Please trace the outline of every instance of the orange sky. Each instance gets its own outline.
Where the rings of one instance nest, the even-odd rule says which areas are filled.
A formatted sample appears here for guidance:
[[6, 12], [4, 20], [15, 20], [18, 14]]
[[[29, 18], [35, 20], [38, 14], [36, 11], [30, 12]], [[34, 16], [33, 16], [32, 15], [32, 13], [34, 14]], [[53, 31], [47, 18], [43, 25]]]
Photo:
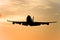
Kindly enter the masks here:
[[[60, 27], [60, 17], [59, 19], [60, 15], [60, 0], [0, 0], [0, 40], [60, 40], [60, 33], [59, 35], [60, 29], [59, 30]], [[15, 24], [13, 26], [13, 24], [6, 21], [6, 20], [10, 20], [21, 21], [27, 21], [25, 20], [27, 15], [31, 15], [33, 17], [34, 15], [35, 20], [33, 21], [57, 21], [57, 23], [53, 24], [48, 25], [50, 26], [44, 25], [38, 26], [34, 27], [36, 26], [30, 27], [32, 26], [26, 26]]]

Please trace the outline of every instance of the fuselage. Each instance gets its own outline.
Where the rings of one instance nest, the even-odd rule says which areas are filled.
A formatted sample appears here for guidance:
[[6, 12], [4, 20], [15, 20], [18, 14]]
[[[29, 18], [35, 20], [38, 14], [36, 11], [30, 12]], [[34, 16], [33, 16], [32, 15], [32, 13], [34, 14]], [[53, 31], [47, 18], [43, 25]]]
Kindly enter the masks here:
[[40, 25], [40, 23], [36, 22], [34, 22], [34, 18], [31, 18], [31, 16], [29, 14], [26, 19], [27, 25], [35, 26], [33, 25], [37, 26], [35, 25]]

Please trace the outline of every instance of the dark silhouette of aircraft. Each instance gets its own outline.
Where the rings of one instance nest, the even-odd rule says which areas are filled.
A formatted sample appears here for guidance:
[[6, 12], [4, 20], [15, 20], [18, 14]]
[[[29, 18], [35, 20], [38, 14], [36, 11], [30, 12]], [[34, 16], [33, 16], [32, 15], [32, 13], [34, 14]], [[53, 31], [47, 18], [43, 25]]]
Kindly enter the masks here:
[[8, 22], [12, 22], [12, 24], [21, 24], [26, 26], [30, 25], [31, 26], [38, 26], [42, 24], [43, 26], [44, 24], [49, 25], [51, 23], [57, 23], [55, 22], [34, 22], [34, 18], [33, 16], [33, 20], [29, 14], [26, 19], [26, 22], [22, 21], [24, 22], [17, 21], [13, 21], [7, 20]]

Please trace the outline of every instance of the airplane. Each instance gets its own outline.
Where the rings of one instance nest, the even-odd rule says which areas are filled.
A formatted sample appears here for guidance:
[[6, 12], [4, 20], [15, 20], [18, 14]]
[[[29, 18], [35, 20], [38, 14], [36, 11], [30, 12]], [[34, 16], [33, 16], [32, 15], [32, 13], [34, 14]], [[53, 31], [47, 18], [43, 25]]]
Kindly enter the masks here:
[[26, 19], [26, 21], [20, 21], [22, 22], [18, 21], [13, 21], [7, 20], [8, 22], [12, 22], [12, 24], [20, 24], [21, 26], [21, 24], [26, 26], [30, 25], [31, 26], [38, 26], [42, 24], [43, 26], [44, 24], [49, 25], [51, 23], [57, 23], [55, 22], [34, 22], [34, 18], [33, 16], [33, 20], [29, 14]]

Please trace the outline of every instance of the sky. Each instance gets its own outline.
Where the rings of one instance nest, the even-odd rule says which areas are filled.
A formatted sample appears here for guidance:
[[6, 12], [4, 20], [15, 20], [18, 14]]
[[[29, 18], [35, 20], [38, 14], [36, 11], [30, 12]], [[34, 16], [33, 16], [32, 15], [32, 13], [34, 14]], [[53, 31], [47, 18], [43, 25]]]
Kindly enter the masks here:
[[[60, 38], [60, 33], [59, 35], [60, 31], [60, 0], [0, 0], [0, 40], [59, 40]], [[46, 25], [36, 26], [30, 27], [32, 26], [26, 26], [15, 24], [14, 25], [11, 23], [7, 22], [7, 20], [20, 21], [26, 21], [26, 19], [27, 15], [31, 15], [33, 17], [34, 15], [34, 21], [44, 22], [51, 21], [57, 21], [57, 23], [51, 24], [48, 26]]]

